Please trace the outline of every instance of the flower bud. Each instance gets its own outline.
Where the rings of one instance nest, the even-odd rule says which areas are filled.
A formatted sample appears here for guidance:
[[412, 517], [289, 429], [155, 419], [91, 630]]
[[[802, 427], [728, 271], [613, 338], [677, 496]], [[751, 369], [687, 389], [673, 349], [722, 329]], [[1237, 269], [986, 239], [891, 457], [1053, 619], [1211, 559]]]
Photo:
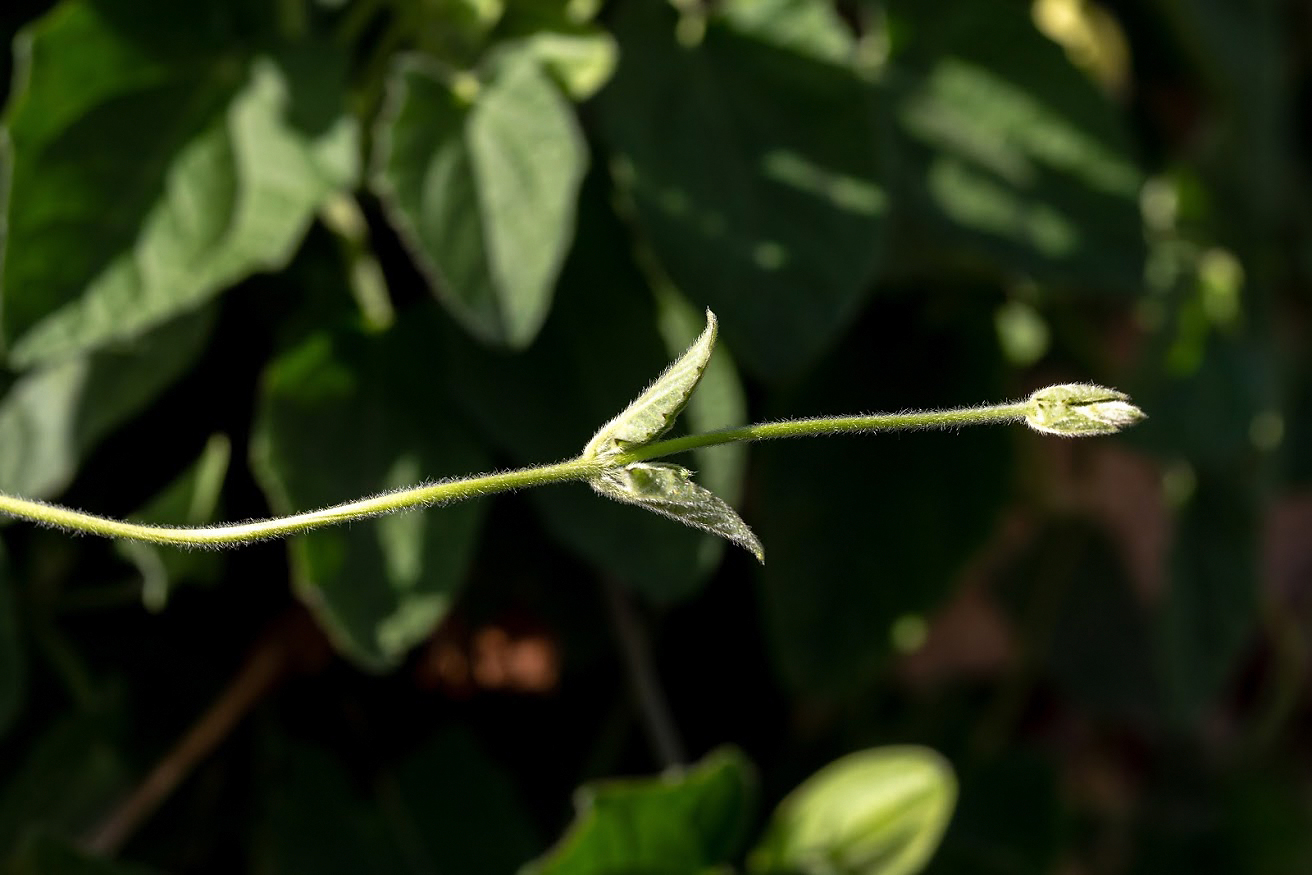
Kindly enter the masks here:
[[1038, 390], [1031, 395], [1026, 405], [1025, 418], [1028, 425], [1039, 432], [1073, 437], [1116, 433], [1144, 419], [1147, 414], [1130, 402], [1128, 396], [1118, 391], [1097, 385], [1076, 383], [1055, 385]]

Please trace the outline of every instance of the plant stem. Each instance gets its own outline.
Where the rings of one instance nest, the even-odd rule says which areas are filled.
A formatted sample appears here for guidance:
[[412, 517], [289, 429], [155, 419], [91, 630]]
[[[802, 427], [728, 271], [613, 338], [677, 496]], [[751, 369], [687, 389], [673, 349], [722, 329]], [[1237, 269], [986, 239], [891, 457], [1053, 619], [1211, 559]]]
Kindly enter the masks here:
[[554, 483], [589, 480], [606, 471], [636, 462], [727, 443], [844, 433], [864, 433], [1014, 422], [1025, 418], [1026, 403], [1022, 402], [990, 406], [949, 410], [804, 419], [749, 425], [656, 442], [604, 458], [578, 458], [558, 463], [426, 484], [340, 504], [319, 510], [244, 523], [203, 527], [146, 525], [107, 518], [35, 500], [0, 494], [0, 513], [75, 532], [176, 546], [219, 548], [307, 532], [319, 528], [378, 515], [457, 502], [466, 499]]
[[1016, 422], [1025, 419], [1027, 407], [1025, 402], [941, 411], [921, 411], [893, 414], [879, 414], [790, 420], [729, 428], [647, 444], [613, 457], [616, 463], [622, 465], [721, 444], [847, 433], [870, 433], [897, 430], [914, 430]]

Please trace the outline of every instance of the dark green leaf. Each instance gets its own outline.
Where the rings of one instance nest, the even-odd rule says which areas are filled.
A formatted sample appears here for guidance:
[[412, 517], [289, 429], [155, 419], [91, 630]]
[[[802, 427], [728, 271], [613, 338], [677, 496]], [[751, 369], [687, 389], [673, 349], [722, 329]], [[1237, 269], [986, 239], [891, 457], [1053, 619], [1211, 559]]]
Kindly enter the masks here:
[[6, 116], [14, 150], [8, 252], [4, 267], [4, 336], [13, 362], [25, 367], [134, 335], [198, 304], [249, 273], [285, 264], [320, 204], [330, 193], [353, 185], [357, 177], [357, 127], [341, 110], [342, 59], [322, 45], [275, 57], [241, 48], [259, 41], [259, 24], [244, 20], [242, 5], [211, 1], [184, 7], [158, 0], [62, 3], [17, 40], [18, 88]]
[[738, 850], [752, 816], [754, 781], [751, 765], [733, 749], [726, 749], [707, 756], [699, 765], [685, 770], [671, 770], [659, 778], [604, 781], [580, 788], [575, 801], [578, 814], [569, 831], [551, 852], [520, 871], [522, 875], [613, 875], [617, 873], [642, 873], [646, 875], [684, 875], [704, 871], [729, 861]]
[[1196, 726], [1200, 716], [1237, 669], [1237, 664], [1258, 620], [1258, 518], [1251, 484], [1227, 474], [1204, 473], [1199, 479], [1196, 490], [1176, 520], [1176, 531], [1171, 553], [1169, 596], [1161, 608], [1158, 643], [1170, 716], [1179, 727]]
[[[1007, 494], [1010, 438], [1003, 429], [972, 429], [956, 433], [931, 432], [826, 438], [823, 449], [808, 441], [765, 443], [752, 451], [759, 462], [759, 501], [752, 523], [771, 554], [762, 571], [765, 618], [780, 666], [793, 689], [822, 697], [850, 695], [872, 682], [891, 651], [890, 630], [901, 617], [931, 610], [951, 588], [957, 573], [991, 529]], [[960, 313], [958, 324], [936, 327], [902, 306], [874, 311], [849, 343], [805, 384], [786, 407], [771, 412], [782, 417], [830, 414], [855, 410], [899, 410], [967, 404], [1001, 394], [993, 378], [999, 355], [988, 330], [987, 309], [976, 305]]]
[[26, 831], [39, 827], [77, 835], [96, 824], [128, 782], [129, 772], [118, 751], [106, 738], [102, 719], [92, 715], [76, 715], [59, 722], [33, 745], [15, 772], [6, 776], [0, 791], [0, 858], [13, 849]]
[[805, 781], [779, 805], [764, 839], [750, 859], [753, 873], [798, 872], [808, 875], [910, 875], [921, 870], [938, 846], [953, 811], [958, 790], [951, 766], [930, 749], [915, 747], [885, 747], [854, 753], [830, 764]]
[[946, 3], [897, 2], [890, 13], [899, 33], [907, 34], [892, 62], [898, 126], [907, 139], [908, 175], [918, 206], [925, 210], [932, 232], [1009, 270], [1023, 269], [1037, 278], [1128, 295], [1139, 292], [1143, 275], [1144, 248], [1138, 198], [1143, 179], [1116, 107], [1032, 24], [1027, 7], [976, 0], [956, 0]]
[[[279, 356], [266, 373], [263, 400], [253, 436], [252, 463], [273, 507], [278, 513], [306, 510], [446, 476], [462, 476], [483, 471], [488, 464], [449, 409], [439, 388], [419, 375], [432, 371], [432, 323], [417, 316], [378, 336], [312, 334]], [[389, 668], [439, 623], [464, 580], [487, 502], [473, 501], [458, 505], [394, 515], [295, 538], [290, 544], [296, 589], [328, 629], [338, 646], [360, 665], [376, 669]]]
[[527, 47], [503, 53], [486, 80], [468, 95], [419, 56], [404, 59], [391, 76], [389, 97], [375, 135], [378, 145], [373, 181], [394, 223], [439, 298], [468, 330], [487, 342], [523, 347], [533, 341], [549, 310], [557, 276], [573, 236], [576, 197], [587, 162], [585, 147], [571, 107]]
[[[810, 364], [850, 321], [882, 258], [885, 198], [875, 133], [867, 107], [866, 86], [850, 68], [813, 57], [813, 52], [769, 45], [754, 36], [763, 23], [755, 21], [747, 34], [734, 29], [735, 18], [753, 18], [746, 13], [712, 17], [703, 41], [695, 47], [682, 47], [675, 38], [675, 21], [664, 3], [629, 2], [621, 6], [614, 25], [621, 47], [621, 69], [597, 100], [600, 125], [615, 154], [616, 181], [633, 206], [638, 225], [675, 284], [695, 302], [708, 304], [721, 318], [732, 349], [751, 371], [775, 379]], [[836, 22], [833, 40], [846, 38]]]
[[6, 449], [0, 456], [0, 490], [37, 499], [58, 494], [68, 485], [88, 451], [119, 425], [139, 412], [147, 403], [193, 365], [208, 338], [213, 319], [211, 308], [181, 317], [131, 342], [35, 369], [18, 378], [0, 401], [0, 445]]

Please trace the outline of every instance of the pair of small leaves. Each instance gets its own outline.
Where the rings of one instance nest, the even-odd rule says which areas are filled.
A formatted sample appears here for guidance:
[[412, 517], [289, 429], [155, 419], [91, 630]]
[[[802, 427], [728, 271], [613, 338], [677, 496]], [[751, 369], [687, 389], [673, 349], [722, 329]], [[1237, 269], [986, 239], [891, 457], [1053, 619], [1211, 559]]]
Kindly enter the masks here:
[[765, 552], [758, 538], [732, 508], [715, 494], [695, 483], [690, 470], [670, 463], [639, 461], [620, 463], [624, 454], [647, 445], [669, 431], [701, 379], [714, 347], [718, 328], [714, 314], [707, 309], [707, 327], [687, 351], [647, 388], [640, 396], [595, 434], [583, 450], [583, 459], [613, 462], [589, 482], [597, 493], [615, 500], [633, 504], [720, 536], [749, 550], [763, 564]]

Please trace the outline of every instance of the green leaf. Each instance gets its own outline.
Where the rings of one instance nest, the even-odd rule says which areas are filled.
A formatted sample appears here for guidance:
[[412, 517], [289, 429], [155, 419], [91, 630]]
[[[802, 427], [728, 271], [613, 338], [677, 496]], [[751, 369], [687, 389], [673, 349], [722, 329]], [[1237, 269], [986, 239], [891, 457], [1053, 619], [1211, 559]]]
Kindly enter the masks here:
[[99, 441], [146, 406], [160, 392], [194, 364], [208, 338], [214, 315], [210, 308], [181, 317], [131, 342], [35, 369], [18, 378], [0, 400], [0, 445], [6, 449], [0, 457], [0, 491], [35, 498], [46, 498], [61, 492], [72, 480], [83, 458]]
[[[223, 435], [213, 435], [206, 444], [199, 459], [131, 518], [136, 521], [153, 524], [198, 526], [215, 522], [224, 480], [228, 470], [231, 446], [229, 439]], [[221, 567], [221, 560], [215, 553], [162, 548], [145, 542], [118, 541], [114, 547], [136, 566], [142, 577], [142, 599], [148, 610], [159, 611], [165, 607], [171, 589], [183, 580], [194, 579], [208, 582], [215, 579]]]
[[[724, 321], [728, 342], [748, 370], [773, 380], [793, 374], [812, 363], [850, 322], [883, 258], [886, 202], [878, 139], [867, 104], [867, 86], [851, 68], [817, 57], [809, 46], [782, 48], [757, 36], [764, 23], [735, 3], [711, 15], [704, 39], [694, 48], [678, 44], [674, 16], [664, 3], [629, 2], [619, 8], [613, 25], [622, 50], [619, 71], [597, 100], [599, 128], [612, 150], [615, 181], [630, 203], [638, 228], [675, 285], [694, 301], [709, 305]], [[836, 21], [831, 37], [839, 42], [849, 38]], [[771, 8], [791, 22], [793, 13], [777, 4]], [[744, 33], [737, 29], [739, 20], [752, 22]]]
[[682, 356], [673, 363], [636, 399], [619, 414], [599, 429], [583, 450], [583, 458], [606, 458], [648, 443], [666, 433], [683, 410], [701, 378], [714, 348], [717, 332], [717, 322], [713, 313], [707, 309], [705, 330]]
[[520, 870], [522, 875], [611, 875], [622, 872], [655, 875], [701, 872], [728, 861], [737, 853], [751, 818], [755, 790], [752, 768], [742, 755], [729, 748], [710, 754], [694, 768], [670, 770], [659, 778], [615, 780], [585, 785], [576, 794], [577, 819], [556, 847], [542, 858]]
[[[488, 463], [434, 388], [414, 375], [432, 355], [432, 322], [414, 315], [385, 333], [372, 335], [312, 333], [277, 357], [265, 375], [263, 397], [252, 440], [252, 464], [274, 510], [281, 514], [337, 503], [364, 494], [411, 486], [430, 478], [485, 471]], [[426, 638], [446, 613], [464, 581], [487, 502], [474, 501], [453, 506], [386, 516], [374, 521], [293, 538], [289, 545], [295, 587], [347, 656], [366, 668], [381, 670], [392, 666], [416, 643]]]
[[810, 875], [912, 875], [923, 868], [939, 844], [956, 802], [957, 788], [951, 767], [937, 754], [925, 748], [907, 746], [878, 748], [852, 754], [826, 766], [793, 791], [777, 808], [763, 842], [750, 856], [753, 873], [794, 872]]
[[485, 82], [449, 81], [427, 61], [414, 55], [400, 60], [389, 81], [389, 95], [376, 130], [377, 149], [372, 179], [390, 218], [438, 297], [467, 330], [486, 342], [521, 348], [532, 342], [548, 313], [557, 277], [574, 232], [575, 202], [588, 159], [572, 108], [529, 50], [503, 52]]
[[715, 495], [692, 481], [692, 472], [679, 466], [666, 463], [639, 462], [608, 471], [589, 482], [598, 493], [621, 502], [633, 504], [683, 523], [718, 535], [742, 546], [764, 564], [764, 550], [759, 540], [731, 507]]
[[94, 856], [79, 849], [69, 840], [43, 833], [37, 833], [24, 840], [4, 871], [9, 875], [151, 875], [155, 870], [135, 865], [126, 864]]
[[[892, 629], [902, 617], [920, 617], [937, 606], [952, 587], [961, 568], [990, 534], [1008, 496], [1012, 438], [1004, 429], [971, 429], [957, 433], [933, 432], [826, 438], [827, 448], [819, 450], [808, 441], [767, 442], [753, 449], [758, 500], [753, 527], [770, 547], [770, 561], [762, 569], [764, 619], [775, 656], [789, 687], [810, 697], [840, 699], [856, 695], [876, 679], [892, 653]], [[780, 419], [857, 409], [877, 411], [966, 405], [1004, 394], [996, 378], [1000, 356], [989, 326], [989, 307], [978, 299], [960, 313], [956, 324], [930, 317], [913, 304], [889, 299], [874, 308], [841, 349], [789, 396], [780, 396], [766, 416]]]
[[213, 0], [184, 8], [158, 0], [110, 0], [104, 3], [65, 2], [20, 36], [16, 44], [17, 86], [6, 119], [14, 150], [8, 250], [3, 272], [3, 333], [13, 364], [28, 366], [128, 338], [199, 305], [225, 287], [256, 271], [281, 267], [297, 247], [319, 204], [331, 193], [354, 185], [358, 175], [356, 125], [342, 110], [343, 60], [323, 45], [274, 56], [258, 52], [263, 21], [247, 21], [242, 6]]
[[892, 60], [893, 110], [901, 140], [910, 205], [939, 244], [988, 261], [1009, 276], [1020, 270], [1040, 279], [1123, 295], [1137, 294], [1142, 284], [1145, 251], [1138, 196], [1143, 179], [1119, 110], [1033, 25], [1027, 5], [1001, 5], [985, 0], [954, 0], [944, 3], [895, 2], [890, 7], [891, 26], [904, 35]]
[[20, 711], [24, 700], [27, 671], [17, 602], [7, 556], [0, 551], [0, 737], [4, 736]]
[[1233, 675], [1259, 620], [1258, 510], [1252, 482], [1243, 474], [1207, 471], [1200, 476], [1196, 489], [1177, 518], [1170, 559], [1171, 580], [1168, 597], [1160, 609], [1157, 643], [1172, 722], [1180, 728], [1196, 727], [1204, 712]]
[[118, 794], [128, 786], [129, 771], [119, 752], [107, 739], [102, 718], [88, 714], [79, 714], [63, 719], [28, 748], [22, 761], [0, 789], [0, 860], [12, 850], [27, 830], [39, 827], [74, 834], [87, 830], [98, 822]]
[[[588, 26], [572, 30], [538, 30], [522, 40], [503, 44], [500, 51], [515, 53], [526, 51], [534, 57], [557, 84], [572, 100], [581, 102], [590, 98], [612, 77], [618, 60], [618, 47], [610, 34], [598, 28]], [[494, 52], [493, 64], [500, 52]]]

